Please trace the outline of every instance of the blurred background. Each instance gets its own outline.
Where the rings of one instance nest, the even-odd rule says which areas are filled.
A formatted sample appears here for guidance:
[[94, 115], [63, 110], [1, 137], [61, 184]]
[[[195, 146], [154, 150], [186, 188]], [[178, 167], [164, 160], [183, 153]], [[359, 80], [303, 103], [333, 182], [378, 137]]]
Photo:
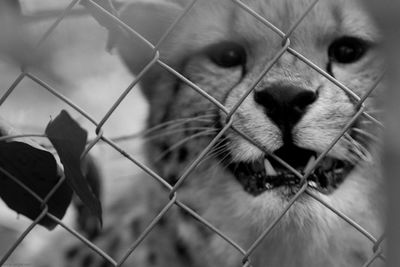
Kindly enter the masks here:
[[[43, 35], [66, 7], [70, 4], [72, 0], [42, 0], [38, 1], [26, 0], [0, 0], [0, 95], [4, 94], [21, 73], [21, 65], [25, 65], [27, 70], [78, 105], [99, 122], [118, 97], [134, 79], [121, 62], [116, 54], [111, 54], [106, 51], [107, 31], [85, 11], [81, 5], [76, 4], [71, 12], [61, 22], [36, 51], [35, 47]], [[67, 109], [88, 132], [90, 137], [94, 137], [95, 129], [91, 123], [63, 102], [26, 76], [7, 99], [0, 107], [0, 116], [12, 124], [18, 131], [28, 134], [43, 133], [50, 120], [58, 115], [62, 109]], [[104, 179], [103, 205], [107, 205], [131, 186], [134, 182], [135, 173], [139, 171], [132, 163], [108, 146], [99, 144], [94, 147], [91, 154], [99, 161]], [[136, 133], [143, 129], [146, 115], [146, 105], [138, 88], [134, 88], [103, 127], [105, 135], [110, 138], [124, 136]], [[4, 254], [31, 222], [7, 208], [0, 199], [0, 256]], [[34, 231], [22, 243], [13, 257], [19, 257], [18, 263], [24, 263], [23, 258], [40, 249], [46, 240], [46, 236], [49, 232], [41, 227], [35, 227]], [[142, 161], [140, 138], [131, 139], [119, 144], [127, 151]], [[67, 223], [73, 221], [74, 215], [71, 210], [67, 215]], [[18, 255], [18, 251], [23, 251], [23, 255]], [[39, 143], [44, 139], [37, 139]], [[12, 257], [8, 262], [13, 262]]]

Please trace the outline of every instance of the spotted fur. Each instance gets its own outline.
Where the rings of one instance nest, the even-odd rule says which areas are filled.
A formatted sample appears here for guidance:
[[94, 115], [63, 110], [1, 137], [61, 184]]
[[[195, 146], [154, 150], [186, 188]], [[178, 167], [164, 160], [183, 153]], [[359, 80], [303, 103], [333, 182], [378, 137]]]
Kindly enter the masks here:
[[[216, 0], [199, 0], [160, 46], [160, 59], [183, 75], [230, 110], [281, 48], [283, 39], [232, 1]], [[255, 143], [249, 142], [233, 130], [228, 130], [210, 153], [188, 176], [178, 190], [178, 198], [246, 250], [285, 208], [289, 200], [276, 191], [268, 191], [258, 196], [247, 194], [226, 166], [233, 161], [251, 161], [282, 146], [283, 140], [281, 131], [256, 103], [251, 92], [232, 117], [234, 127], [249, 136]], [[227, 123], [226, 114], [187, 83], [173, 75], [160, 65], [156, 65], [141, 79], [143, 92], [150, 105], [148, 124], [149, 129], [164, 124], [157, 132], [162, 137], [151, 139], [147, 147], [148, 163], [173, 186], [189, 165]], [[289, 210], [276, 227], [260, 244], [250, 258], [253, 266], [336, 266], [361, 266], [372, 253], [372, 242], [316, 200], [305, 194]], [[361, 96], [377, 81], [381, 68], [381, 63], [374, 45], [359, 62], [349, 65], [329, 64], [327, 48], [337, 37], [354, 35], [374, 43], [379, 43], [379, 36], [358, 2], [351, 0], [321, 0], [290, 36], [291, 47], [300, 53]], [[200, 224], [181, 209], [174, 207], [157, 225], [153, 231], [127, 260], [126, 266], [241, 266], [243, 255], [216, 234]], [[355, 113], [357, 105], [353, 99], [333, 83], [293, 55], [286, 52], [256, 86], [256, 91], [279, 82], [318, 92], [318, 98], [292, 130], [295, 144], [322, 153]], [[150, 222], [168, 201], [168, 192], [159, 188], [156, 182], [147, 177], [133, 189], [131, 196], [124, 196], [111, 213], [113, 221], [94, 242], [113, 257], [120, 258], [126, 249], [136, 241]], [[331, 195], [317, 193], [323, 200], [350, 217], [373, 235], [381, 234], [383, 200], [378, 159], [374, 163], [362, 162]], [[150, 41], [155, 44], [189, 1], [145, 0], [132, 3], [121, 11], [121, 18]], [[243, 2], [285, 33], [310, 5], [312, 0], [249, 0]], [[247, 61], [245, 66], [222, 68], [211, 61], [207, 53], [210, 46], [223, 41], [233, 41], [242, 45], [247, 50]], [[152, 51], [141, 42], [135, 42], [121, 34], [115, 43], [127, 66], [137, 75], [153, 56]], [[71, 241], [61, 261], [51, 266], [107, 266], [99, 257], [91, 256], [89, 247]], [[342, 138], [327, 155], [342, 159], [350, 158], [352, 145]], [[374, 131], [365, 120], [359, 121], [365, 131]], [[366, 107], [374, 107], [374, 99], [369, 99]]]

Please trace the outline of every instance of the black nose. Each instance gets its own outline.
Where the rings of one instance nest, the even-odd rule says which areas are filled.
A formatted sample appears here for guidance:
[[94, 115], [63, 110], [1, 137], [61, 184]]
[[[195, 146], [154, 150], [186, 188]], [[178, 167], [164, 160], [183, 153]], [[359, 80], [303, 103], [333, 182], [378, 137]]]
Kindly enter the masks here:
[[293, 127], [301, 118], [305, 114], [307, 107], [317, 99], [317, 93], [303, 88], [290, 85], [276, 85], [262, 89], [264, 90], [255, 91], [254, 96], [255, 102], [263, 106], [268, 117], [285, 133], [288, 131], [290, 132]]

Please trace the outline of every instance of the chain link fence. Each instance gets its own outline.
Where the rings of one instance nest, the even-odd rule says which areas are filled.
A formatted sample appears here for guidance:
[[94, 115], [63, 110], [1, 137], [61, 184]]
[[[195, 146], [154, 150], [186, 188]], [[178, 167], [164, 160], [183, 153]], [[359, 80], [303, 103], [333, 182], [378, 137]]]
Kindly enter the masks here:
[[[241, 254], [243, 266], [250, 266], [250, 259], [253, 252], [259, 245], [273, 230], [296, 201], [304, 194], [309, 195], [350, 225], [357, 231], [371, 241], [371, 256], [363, 266], [369, 266], [376, 261], [385, 261], [382, 245], [385, 236], [374, 236], [351, 218], [351, 214], [343, 214], [310, 190], [308, 183], [304, 182], [298, 192], [294, 195], [285, 208], [262, 233], [247, 249], [242, 247], [194, 211], [179, 199], [179, 191], [182, 184], [227, 131], [232, 129], [254, 145], [258, 146], [250, 137], [234, 128], [232, 117], [243, 102], [253, 91], [256, 86], [260, 81], [271, 69], [284, 53], [289, 53], [303, 62], [330, 81], [352, 98], [357, 104], [357, 111], [338, 136], [333, 141], [327, 150], [318, 157], [311, 168], [304, 174], [293, 173], [305, 182], [317, 166], [357, 119], [362, 116], [374, 123], [378, 127], [384, 128], [382, 123], [366, 112], [364, 103], [377, 86], [380, 80], [364, 95], [360, 97], [349, 88], [344, 85], [290, 46], [292, 34], [320, 0], [314, 1], [303, 13], [287, 32], [283, 32], [240, 0], [230, 0], [236, 5], [249, 14], [281, 38], [282, 46], [276, 55], [265, 67], [261, 74], [255, 80], [232, 109], [228, 110], [225, 106], [188, 79], [182, 74], [161, 60], [159, 48], [175, 27], [188, 13], [199, 0], [194, 0], [187, 4], [182, 13], [168, 29], [156, 44], [152, 44], [119, 19], [109, 1], [80, 0], [73, 0], [59, 15], [37, 43], [37, 47], [41, 46], [52, 34], [62, 20], [72, 12], [79, 2], [83, 3], [94, 17], [109, 28], [121, 28], [136, 38], [140, 39], [154, 53], [152, 58], [99, 121], [95, 119], [82, 108], [77, 105], [40, 77], [22, 67], [21, 72], [8, 89], [0, 98], [0, 105], [6, 102], [8, 98], [18, 87], [23, 80], [28, 79], [38, 84], [47, 92], [53, 95], [78, 112], [96, 127], [95, 133], [96, 137], [87, 145], [84, 156], [101, 141], [125, 157], [164, 186], [169, 193], [169, 201], [162, 210], [153, 220], [132, 246], [126, 250], [125, 256], [119, 259], [113, 259], [79, 233], [69, 227], [55, 216], [49, 213], [46, 202], [56, 190], [56, 186], [45, 199], [39, 199], [43, 207], [42, 212], [20, 236], [16, 242], [10, 245], [8, 252], [0, 257], [0, 265], [4, 264], [24, 239], [29, 237], [30, 232], [35, 228], [40, 220], [46, 216], [58, 224], [80, 240], [114, 266], [122, 266], [126, 259], [130, 256], [168, 211], [174, 206], [178, 206], [221, 237]], [[176, 183], [172, 186], [150, 168], [125, 151], [119, 144], [103, 134], [103, 127], [117, 108], [153, 65], [158, 65], [166, 70], [217, 106], [226, 116], [226, 124], [207, 146], [185, 170]], [[36, 195], [33, 191], [25, 187], [26, 193]], [[18, 182], [15, 177], [9, 176], [14, 181]], [[62, 180], [56, 185], [58, 186], [64, 181]], [[11, 139], [15, 136], [7, 136]]]

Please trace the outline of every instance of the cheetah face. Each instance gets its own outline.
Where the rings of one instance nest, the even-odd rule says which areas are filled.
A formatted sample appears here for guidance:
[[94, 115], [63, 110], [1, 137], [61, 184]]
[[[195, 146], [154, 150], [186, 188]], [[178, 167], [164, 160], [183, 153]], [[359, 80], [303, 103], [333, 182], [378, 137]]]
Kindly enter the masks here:
[[[226, 23], [233, 26], [222, 29], [212, 25], [207, 25], [208, 29], [200, 32], [213, 32], [221, 34], [199, 51], [189, 61], [185, 67], [186, 75], [222, 103], [229, 112], [235, 109], [232, 116], [232, 125], [234, 129], [226, 132], [224, 144], [229, 149], [219, 156], [229, 158], [228, 168], [246, 192], [254, 196], [270, 191], [278, 191], [287, 195], [293, 195], [301, 186], [301, 179], [294, 171], [301, 175], [307, 172], [313, 165], [316, 158], [329, 149], [327, 154], [310, 174], [308, 181], [311, 188], [328, 195], [335, 191], [356, 167], [370, 161], [369, 142], [359, 134], [360, 130], [371, 132], [365, 117], [361, 116], [352, 121], [358, 109], [356, 96], [361, 97], [372, 87], [379, 74], [376, 53], [377, 42], [371, 25], [361, 13], [358, 17], [352, 16], [351, 5], [346, 8], [340, 4], [327, 1], [319, 3], [292, 34], [290, 38], [290, 47], [312, 61], [320, 68], [355, 92], [347, 92], [336, 85], [289, 51], [274, 59], [282, 47], [282, 39], [269, 29], [241, 10], [234, 10], [234, 18], [228, 19]], [[286, 32], [304, 10], [295, 10], [288, 1], [271, 1], [267, 7], [262, 8], [256, 4], [252, 8]], [[219, 121], [223, 128], [227, 124], [226, 115], [219, 110]], [[339, 138], [348, 124], [350, 129], [343, 137]], [[264, 74], [265, 70], [275, 59], [273, 66]], [[251, 86], [255, 88], [243, 99]], [[310, 1], [303, 1], [305, 9]], [[293, 18], [289, 22], [282, 18]], [[281, 162], [286, 162], [290, 167]]]
[[[306, 173], [309, 188], [325, 195], [332, 195], [357, 169], [371, 162], [371, 142], [366, 136], [375, 134], [375, 126], [364, 115], [354, 116], [361, 112], [358, 100], [364, 96], [381, 75], [382, 63], [378, 59], [378, 36], [372, 24], [356, 1], [320, 1], [291, 33], [288, 40], [283, 39], [279, 32], [268, 27], [233, 1], [199, 1], [176, 27], [160, 49], [162, 60], [184, 75], [188, 80], [218, 102], [219, 106], [199, 93], [189, 82], [174, 78], [166, 79], [165, 68], [157, 69], [144, 83], [144, 92], [149, 98], [151, 107], [150, 120], [154, 125], [167, 120], [196, 117], [200, 114], [214, 116], [209, 122], [192, 120], [192, 128], [206, 128], [214, 134], [203, 142], [188, 142], [185, 147], [197, 156], [219, 131], [229, 124], [230, 128], [226, 130], [214, 149], [218, 151], [213, 164], [220, 164], [220, 173], [230, 174], [232, 182], [239, 184], [244, 191], [254, 197], [272, 193], [287, 197], [298, 191], [303, 184], [301, 176]], [[293, 1], [272, 0], [268, 1], [246, 1], [246, 5], [260, 16], [266, 19], [283, 32], [288, 32], [311, 4], [310, 0]], [[124, 58], [134, 70], [135, 64], [128, 53], [121, 49]], [[365, 112], [374, 105], [372, 97], [365, 102]], [[187, 137], [176, 135], [177, 141]], [[304, 61], [303, 57], [312, 62], [312, 66]], [[197, 133], [187, 130], [186, 135]], [[329, 75], [321, 75], [321, 70]], [[173, 102], [164, 103], [172, 98]]]

